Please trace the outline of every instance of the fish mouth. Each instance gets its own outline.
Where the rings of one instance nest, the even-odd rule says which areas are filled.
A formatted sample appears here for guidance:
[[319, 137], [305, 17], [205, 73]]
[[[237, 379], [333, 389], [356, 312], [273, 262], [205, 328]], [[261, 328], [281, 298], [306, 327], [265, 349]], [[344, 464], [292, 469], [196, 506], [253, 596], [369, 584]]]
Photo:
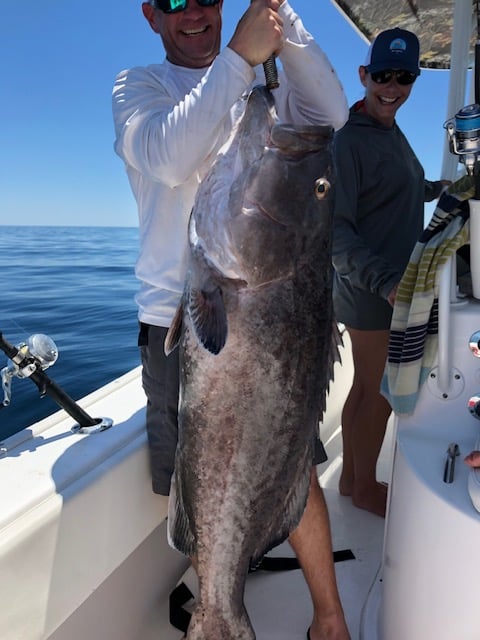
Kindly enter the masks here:
[[252, 217], [258, 215], [268, 220], [272, 223], [276, 225], [281, 227], [286, 228], [287, 226], [276, 218], [267, 210], [257, 203], [255, 202], [249, 202], [242, 207], [242, 214], [248, 217]]
[[290, 158], [294, 160], [302, 159], [312, 153], [316, 153], [326, 146], [331, 141], [333, 133], [333, 128], [328, 125], [312, 125], [296, 126], [276, 123], [271, 129], [270, 136], [272, 150], [283, 157]]

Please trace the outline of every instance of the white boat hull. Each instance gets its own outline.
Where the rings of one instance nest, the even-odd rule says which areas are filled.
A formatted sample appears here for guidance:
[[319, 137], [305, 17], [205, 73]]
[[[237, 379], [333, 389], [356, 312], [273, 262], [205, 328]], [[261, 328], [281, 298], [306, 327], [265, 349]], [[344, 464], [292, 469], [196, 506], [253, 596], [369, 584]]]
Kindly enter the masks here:
[[[424, 640], [428, 638], [447, 640], [453, 637], [463, 640], [478, 640], [478, 577], [480, 573], [480, 554], [477, 550], [480, 537], [480, 513], [474, 508], [469, 489], [469, 478], [474, 473], [463, 463], [463, 457], [475, 447], [480, 431], [480, 422], [471, 415], [467, 408], [469, 399], [480, 391], [480, 360], [469, 351], [469, 337], [480, 328], [480, 301], [472, 300], [451, 306], [449, 344], [451, 352], [450, 387], [446, 393], [438, 388], [438, 369], [434, 368], [421, 391], [414, 416], [395, 418], [395, 446], [392, 480], [390, 486], [382, 571], [369, 599], [363, 634], [364, 640]], [[451, 442], [459, 444], [460, 454], [456, 459], [453, 483], [443, 481], [447, 448]]]
[[144, 421], [145, 398], [141, 388], [140, 369], [136, 369], [84, 399], [80, 405], [94, 417], [107, 415], [115, 420], [110, 430], [92, 435], [75, 434], [70, 431], [74, 421], [62, 411], [3, 442], [0, 463], [0, 599], [2, 603], [0, 618], [0, 637], [4, 640], [74, 640], [87, 637], [96, 640], [141, 638], [142, 627], [159, 602], [167, 602], [169, 591], [188, 565], [185, 558], [167, 546], [165, 532], [167, 499], [152, 493], [148, 462]]

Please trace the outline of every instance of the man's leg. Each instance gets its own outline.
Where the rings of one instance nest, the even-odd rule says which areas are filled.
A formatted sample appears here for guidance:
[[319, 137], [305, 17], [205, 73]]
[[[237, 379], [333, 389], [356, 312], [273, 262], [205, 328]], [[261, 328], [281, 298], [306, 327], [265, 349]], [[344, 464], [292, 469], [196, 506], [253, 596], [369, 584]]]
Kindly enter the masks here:
[[164, 352], [164, 341], [168, 330], [165, 328], [142, 324], [140, 328], [139, 339], [139, 345], [141, 350], [143, 387], [147, 397], [146, 416], [146, 426], [148, 438], [153, 491], [158, 494], [169, 496], [170, 483], [174, 468], [174, 460], [178, 435], [178, 409], [179, 369], [178, 348], [167, 357]]
[[315, 466], [313, 467], [311, 478], [309, 495], [304, 513], [298, 526], [288, 539], [302, 568], [311, 595], [314, 613], [310, 631], [310, 640], [349, 640], [350, 636], [346, 625], [343, 611], [337, 587], [333, 558], [332, 542], [327, 508], [322, 490], [319, 484]]

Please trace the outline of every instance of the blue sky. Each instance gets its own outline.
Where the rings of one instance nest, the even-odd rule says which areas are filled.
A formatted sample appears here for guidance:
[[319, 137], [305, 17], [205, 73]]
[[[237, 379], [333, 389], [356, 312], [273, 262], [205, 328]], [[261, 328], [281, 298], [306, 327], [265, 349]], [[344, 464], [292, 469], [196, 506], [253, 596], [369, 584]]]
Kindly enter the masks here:
[[[1, 139], [0, 170], [0, 224], [102, 226], [137, 226], [136, 208], [121, 161], [113, 152], [113, 127], [111, 115], [111, 90], [115, 76], [122, 68], [162, 61], [164, 54], [160, 39], [150, 29], [141, 12], [141, 0], [84, 0], [80, 2], [45, 0], [26, 4], [17, 0], [0, 0], [0, 41], [2, 49], [2, 87], [0, 105]], [[428, 178], [439, 179], [445, 138], [446, 102], [448, 71], [423, 71], [413, 90], [409, 100], [400, 111], [397, 119], [422, 163]], [[331, 60], [343, 84], [350, 104], [364, 95], [357, 74], [358, 65], [363, 63], [368, 45], [328, 0], [290, 0], [292, 4]], [[227, 43], [237, 21], [248, 5], [247, 0], [225, 0], [223, 46]]]

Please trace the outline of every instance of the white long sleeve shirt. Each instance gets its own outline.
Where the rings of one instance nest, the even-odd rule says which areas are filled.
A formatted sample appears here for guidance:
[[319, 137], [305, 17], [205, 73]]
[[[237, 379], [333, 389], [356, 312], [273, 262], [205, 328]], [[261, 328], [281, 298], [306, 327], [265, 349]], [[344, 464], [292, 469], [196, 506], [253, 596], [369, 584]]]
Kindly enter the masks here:
[[[209, 68], [193, 69], [173, 65], [166, 60], [162, 63], [123, 71], [117, 76], [113, 91], [113, 113], [115, 128], [115, 151], [125, 163], [127, 173], [138, 208], [140, 237], [139, 253], [135, 271], [141, 285], [136, 297], [139, 320], [152, 325], [168, 327], [181, 297], [186, 269], [188, 222], [198, 185], [211, 166], [219, 149], [226, 140], [234, 123], [242, 113], [245, 103], [241, 98], [256, 83], [264, 82], [263, 69], [258, 70], [259, 80], [255, 83], [256, 73], [245, 60], [228, 47], [222, 50]], [[280, 121], [298, 124], [328, 124], [337, 129], [343, 126], [348, 117], [348, 104], [341, 85], [329, 61], [287, 2], [280, 7], [286, 41], [280, 56], [282, 67], [279, 88], [275, 90], [275, 100]]]

